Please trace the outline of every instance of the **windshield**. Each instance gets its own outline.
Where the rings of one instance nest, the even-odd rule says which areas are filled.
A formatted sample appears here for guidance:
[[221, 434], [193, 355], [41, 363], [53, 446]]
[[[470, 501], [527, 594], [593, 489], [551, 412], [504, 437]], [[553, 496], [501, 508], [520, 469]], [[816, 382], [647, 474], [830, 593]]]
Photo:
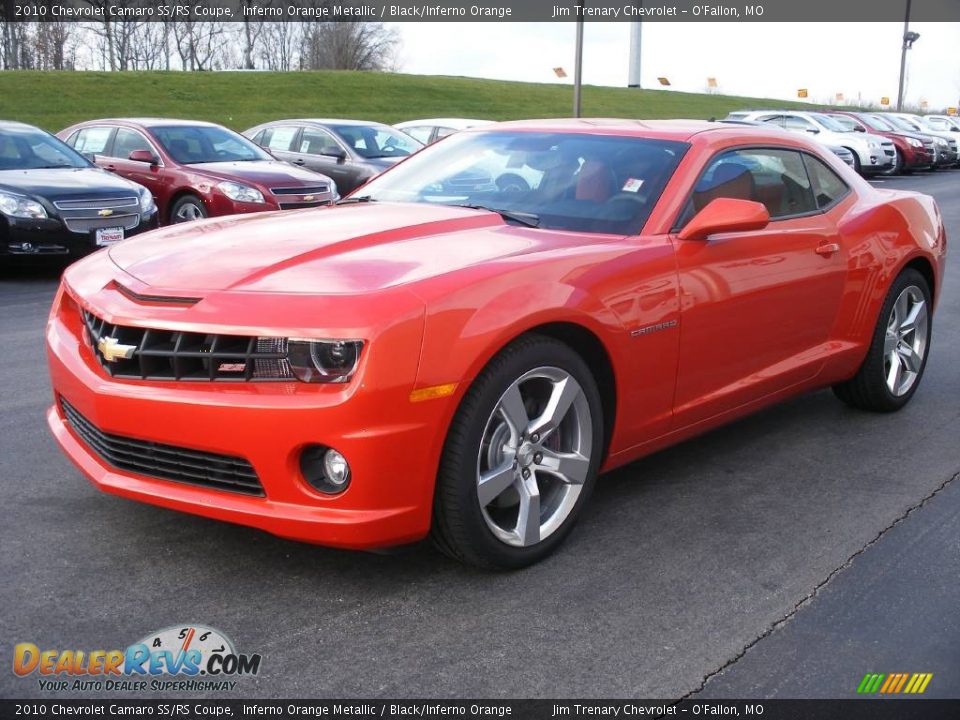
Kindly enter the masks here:
[[191, 164], [264, 160], [269, 160], [273, 158], [244, 137], [225, 128], [213, 126], [172, 126], [151, 128], [151, 133], [169, 155], [177, 162], [183, 164]]
[[423, 144], [407, 134], [385, 126], [367, 126], [331, 125], [330, 128], [361, 157], [369, 159], [406, 157], [423, 147]]
[[860, 118], [865, 125], [874, 130], [886, 131], [888, 132], [894, 130], [895, 128], [883, 118], [871, 115], [861, 115]]
[[90, 162], [57, 138], [34, 128], [0, 128], [0, 170], [22, 170], [52, 168], [81, 168], [92, 167]]
[[847, 127], [838, 122], [836, 118], [830, 116], [822, 113], [810, 113], [810, 116], [817, 120], [819, 123], [827, 129], [834, 132], [848, 132], [852, 131], [852, 127]]
[[641, 138], [583, 134], [507, 131], [461, 132], [431, 146], [393, 170], [370, 181], [358, 194], [371, 200], [477, 206], [535, 221], [540, 228], [627, 235], [639, 232], [688, 147], [686, 143]]

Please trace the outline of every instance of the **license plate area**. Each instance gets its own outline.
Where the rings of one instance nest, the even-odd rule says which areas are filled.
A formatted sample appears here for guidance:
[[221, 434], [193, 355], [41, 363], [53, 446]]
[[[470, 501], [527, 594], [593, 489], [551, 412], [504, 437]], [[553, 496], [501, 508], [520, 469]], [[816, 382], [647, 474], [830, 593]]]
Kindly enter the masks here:
[[95, 230], [95, 240], [97, 246], [102, 246], [111, 245], [123, 240], [124, 238], [124, 230], [121, 226], [117, 228], [103, 228]]

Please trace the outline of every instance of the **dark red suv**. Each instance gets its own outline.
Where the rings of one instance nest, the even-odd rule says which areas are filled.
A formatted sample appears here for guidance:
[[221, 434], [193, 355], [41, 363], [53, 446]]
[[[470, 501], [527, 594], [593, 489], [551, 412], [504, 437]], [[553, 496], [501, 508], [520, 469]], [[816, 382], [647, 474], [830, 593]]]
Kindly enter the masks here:
[[159, 118], [155, 119], [109, 119], [84, 122], [61, 131], [58, 136], [79, 152], [91, 158], [98, 166], [146, 186], [154, 195], [162, 223], [177, 223], [213, 216], [313, 207], [329, 204], [338, 197], [335, 183], [327, 176], [278, 161], [242, 135], [216, 124]]

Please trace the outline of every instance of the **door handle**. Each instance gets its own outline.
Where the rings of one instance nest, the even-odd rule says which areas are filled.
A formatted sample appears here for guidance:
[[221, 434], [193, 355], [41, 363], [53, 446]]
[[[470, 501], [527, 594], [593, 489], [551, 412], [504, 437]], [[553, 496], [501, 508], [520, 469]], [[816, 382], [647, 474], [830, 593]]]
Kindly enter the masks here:
[[105, 169], [109, 171], [114, 172], [116, 171], [116, 166], [114, 165], [109, 165], [105, 166]]
[[301, 166], [305, 165], [305, 161], [302, 159], [298, 159], [294, 161], [294, 164]]
[[835, 253], [840, 251], [840, 245], [837, 243], [825, 243], [820, 245], [816, 248], [815, 252], [821, 256], [828, 257]]

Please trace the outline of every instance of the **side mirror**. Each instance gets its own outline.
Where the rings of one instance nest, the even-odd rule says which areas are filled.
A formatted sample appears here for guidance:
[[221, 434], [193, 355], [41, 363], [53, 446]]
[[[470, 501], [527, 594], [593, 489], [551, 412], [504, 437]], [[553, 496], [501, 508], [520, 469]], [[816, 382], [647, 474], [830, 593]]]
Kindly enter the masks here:
[[720, 233], [759, 230], [769, 225], [770, 217], [766, 207], [761, 203], [747, 200], [728, 198], [716, 198], [710, 202], [692, 218], [680, 232], [678, 236], [680, 240], [705, 240], [711, 235]]
[[321, 155], [329, 157], [334, 158], [339, 161], [345, 160], [347, 156], [345, 152], [342, 148], [326, 147], [320, 152]]
[[152, 166], [159, 164], [159, 158], [154, 153], [149, 150], [135, 150], [129, 154], [128, 159], [133, 162], [139, 162], [148, 164]]

